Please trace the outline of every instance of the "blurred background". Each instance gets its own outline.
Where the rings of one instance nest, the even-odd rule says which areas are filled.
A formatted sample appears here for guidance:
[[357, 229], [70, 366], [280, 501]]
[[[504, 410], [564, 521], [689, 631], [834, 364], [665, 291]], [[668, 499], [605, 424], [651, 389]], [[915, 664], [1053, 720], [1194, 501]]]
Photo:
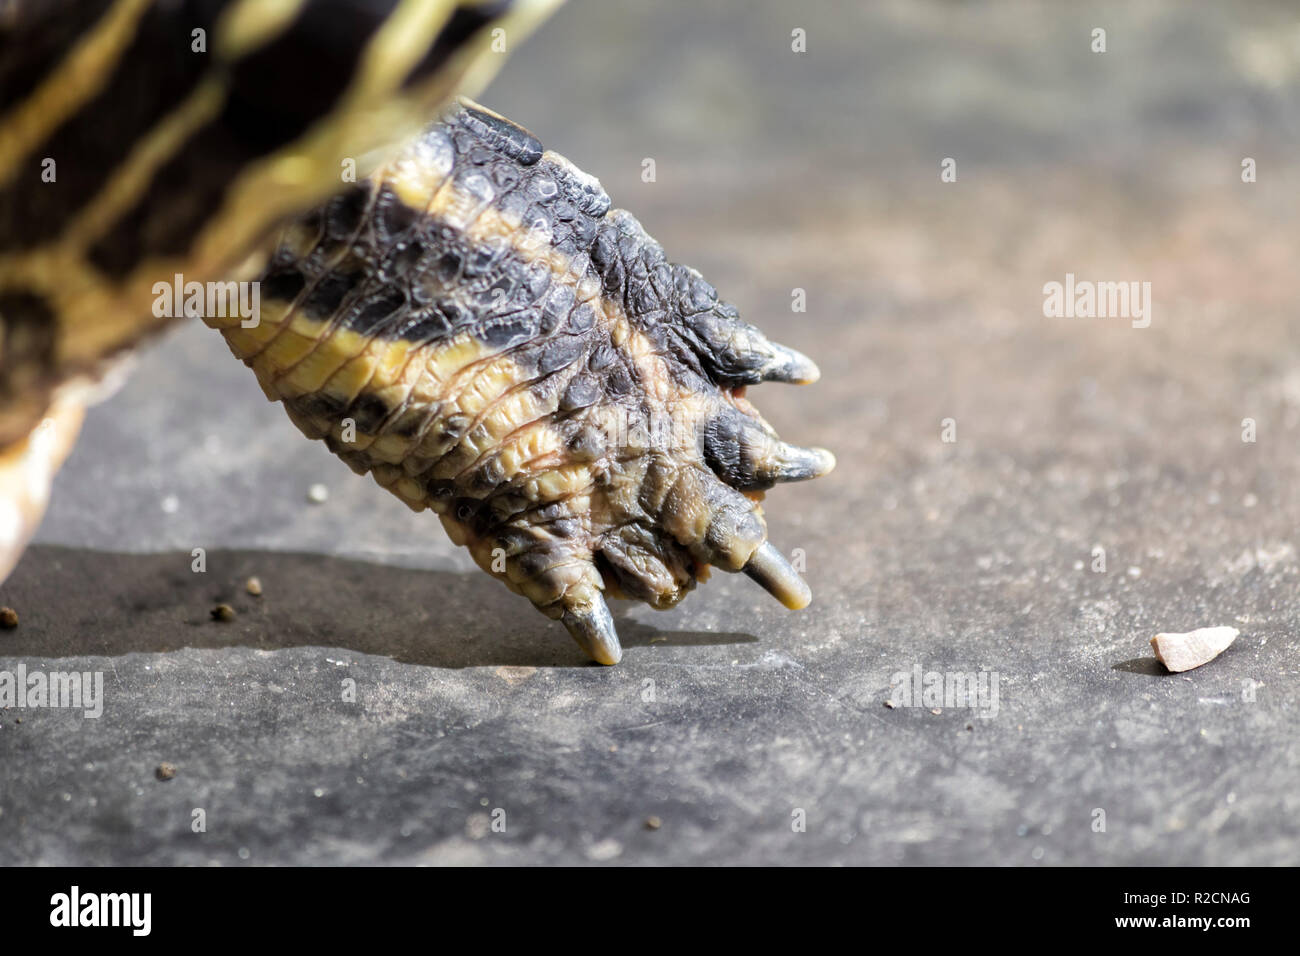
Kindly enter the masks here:
[[[1296, 213], [1300, 187], [1300, 20], [1292, 3], [807, 2], [605, 3], [573, 0], [514, 54], [482, 100], [600, 179], [676, 260], [695, 266], [767, 334], [816, 358], [824, 377], [811, 388], [760, 387], [749, 396], [788, 441], [834, 449], [840, 466], [828, 479], [771, 492], [766, 508], [773, 541], [805, 553], [814, 605], [791, 615], [744, 578], [718, 574], [674, 612], [615, 609], [628, 654], [617, 669], [588, 667], [568, 636], [480, 573], [428, 515], [418, 516], [299, 435], [212, 331], [186, 326], [143, 354], [127, 387], [92, 413], [35, 546], [0, 592], [24, 623], [0, 638], [0, 664], [106, 671], [106, 714], [97, 722], [50, 710], [0, 720], [0, 862], [97, 863], [719, 863], [1274, 864], [1300, 856], [1299, 642], [1300, 366]], [[1044, 317], [1043, 286], [1070, 274], [1087, 280], [1151, 282], [1152, 320]], [[889, 706], [892, 676], [914, 668], [999, 675], [999, 713]], [[1205, 668], [1175, 676], [1150, 662], [1150, 636], [1220, 624], [1241, 629], [1237, 643]], [[209, 832], [190, 833], [191, 808], [208, 807]], [[235, 605], [235, 622], [211, 622], [214, 601]], [[207, 573], [190, 572], [194, 547], [207, 549]], [[164, 785], [152, 773], [166, 759], [180, 772]], [[357, 681], [357, 703], [339, 700], [342, 680]], [[261, 599], [243, 593], [250, 574], [263, 580]]]

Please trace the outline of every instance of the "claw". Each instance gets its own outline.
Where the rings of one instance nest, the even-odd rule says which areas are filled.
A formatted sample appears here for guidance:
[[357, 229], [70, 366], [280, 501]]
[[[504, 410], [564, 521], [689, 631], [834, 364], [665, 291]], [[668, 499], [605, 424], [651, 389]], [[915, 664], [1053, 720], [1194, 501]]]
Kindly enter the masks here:
[[830, 451], [820, 448], [807, 448], [778, 442], [772, 456], [763, 469], [764, 476], [775, 482], [787, 482], [807, 480], [823, 476], [828, 473], [835, 467], [836, 459]]
[[[819, 379], [820, 371], [812, 360], [798, 351], [771, 341], [758, 328], [743, 321], [733, 306], [726, 303], [715, 303], [715, 307], [684, 317], [685, 326], [691, 330], [696, 349], [708, 372], [717, 384], [732, 387], [770, 381], [794, 384], [811, 384]], [[692, 271], [678, 267], [685, 275]]]
[[725, 406], [706, 426], [703, 446], [707, 463], [718, 477], [733, 487], [742, 490], [764, 490], [780, 482], [800, 481], [822, 476], [832, 470], [836, 463], [833, 455], [825, 449], [800, 447], [780, 441], [770, 426], [739, 408], [732, 406]]
[[811, 601], [811, 589], [784, 557], [770, 542], [764, 542], [754, 553], [744, 567], [744, 572], [788, 608], [796, 610], [806, 607]]
[[820, 370], [811, 358], [793, 349], [774, 343], [769, 344], [774, 357], [761, 371], [762, 381], [802, 385], [815, 383], [820, 377]]
[[597, 592], [589, 605], [566, 610], [561, 619], [566, 628], [587, 655], [600, 664], [615, 665], [621, 660], [622, 650], [615, 626], [603, 596]]

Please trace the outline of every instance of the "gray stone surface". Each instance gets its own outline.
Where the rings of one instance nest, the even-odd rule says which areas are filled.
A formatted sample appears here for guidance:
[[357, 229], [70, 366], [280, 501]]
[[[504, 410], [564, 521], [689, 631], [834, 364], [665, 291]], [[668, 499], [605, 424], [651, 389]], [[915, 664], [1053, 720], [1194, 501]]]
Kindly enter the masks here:
[[[803, 613], [785, 612], [746, 579], [719, 574], [675, 611], [615, 610], [628, 654], [617, 669], [588, 666], [565, 634], [472, 567], [429, 516], [417, 516], [300, 436], [211, 331], [186, 326], [143, 354], [128, 386], [92, 413], [36, 545], [0, 592], [23, 622], [0, 636], [0, 669], [103, 671], [103, 717], [52, 709], [0, 712], [0, 863], [709, 863], [1284, 864], [1300, 859], [1298, 712], [1300, 360], [1295, 323], [1299, 29], [1287, 5], [942, 3], [808, 4], [611, 5], [573, 2], [514, 57], [485, 100], [597, 175], [678, 260], [695, 264], [757, 325], [820, 360], [824, 380], [810, 389], [756, 388], [751, 396], [787, 439], [834, 448], [841, 464], [829, 479], [770, 493], [767, 510], [774, 542], [804, 551], [816, 601]], [[1067, 274], [1153, 283], [1153, 321], [1044, 318], [1042, 286]], [[885, 706], [893, 674], [922, 670], [998, 674], [998, 712]], [[1153, 633], [1225, 623], [1243, 633], [1222, 657], [1186, 675], [1166, 675], [1149, 657]], [[1107, 28], [1108, 53], [1089, 52], [1092, 27]], [[808, 30], [808, 53], [789, 52], [791, 28]], [[939, 183], [942, 158], [957, 159], [958, 182]], [[1258, 160], [1259, 182], [1239, 181], [1244, 156]], [[235, 606], [234, 622], [209, 620], [216, 601]], [[794, 287], [807, 290], [808, 313], [790, 312]], [[195, 547], [206, 548], [206, 574], [189, 569]], [[314, 482], [331, 490], [324, 505], [306, 501]], [[640, 181], [645, 157], [656, 159], [657, 182]], [[1256, 421], [1258, 441], [1242, 442], [1242, 419]], [[264, 583], [260, 599], [241, 589], [253, 573]], [[206, 811], [206, 833], [191, 832], [193, 809]]]

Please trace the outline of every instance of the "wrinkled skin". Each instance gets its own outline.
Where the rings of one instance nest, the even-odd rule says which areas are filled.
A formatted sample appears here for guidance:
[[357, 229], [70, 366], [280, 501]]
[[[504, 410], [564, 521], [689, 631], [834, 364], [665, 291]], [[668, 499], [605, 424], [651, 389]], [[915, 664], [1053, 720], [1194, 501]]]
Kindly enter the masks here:
[[758, 500], [775, 482], [815, 478], [834, 466], [829, 452], [784, 445], [743, 396], [746, 386], [766, 381], [811, 383], [819, 373], [806, 356], [769, 342], [692, 269], [672, 263], [629, 213], [613, 209], [598, 182], [539, 145], [526, 131], [471, 103], [456, 108], [380, 171], [287, 230], [262, 280], [262, 311], [258, 328], [244, 329], [237, 318], [208, 318], [307, 435], [322, 439], [355, 470], [368, 473], [416, 510], [433, 509], [455, 542], [468, 547], [478, 563], [551, 617], [560, 618], [594, 660], [614, 664], [621, 653], [603, 594], [639, 599], [659, 609], [674, 606], [711, 567], [747, 572], [789, 607], [803, 607], [811, 597], [799, 576], [770, 544]]

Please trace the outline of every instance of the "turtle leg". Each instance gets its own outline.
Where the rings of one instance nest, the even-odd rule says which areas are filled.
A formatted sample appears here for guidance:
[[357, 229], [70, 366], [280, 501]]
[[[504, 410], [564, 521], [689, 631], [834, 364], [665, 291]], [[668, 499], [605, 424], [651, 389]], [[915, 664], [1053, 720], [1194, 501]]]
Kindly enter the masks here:
[[692, 269], [671, 263], [630, 214], [613, 209], [597, 182], [503, 118], [468, 103], [457, 108], [380, 171], [287, 230], [261, 282], [261, 319], [251, 328], [235, 319], [208, 318], [300, 428], [415, 509], [435, 511], [454, 542], [466, 547], [480, 566], [564, 626], [593, 659], [611, 665], [622, 655], [605, 598], [631, 598], [661, 609], [673, 606], [715, 567], [747, 574], [791, 609], [808, 604], [809, 589], [767, 537], [760, 499], [775, 483], [816, 478], [834, 467], [830, 452], [784, 444], [744, 396], [747, 387], [765, 382], [811, 383], [819, 376], [811, 359], [766, 339]]

